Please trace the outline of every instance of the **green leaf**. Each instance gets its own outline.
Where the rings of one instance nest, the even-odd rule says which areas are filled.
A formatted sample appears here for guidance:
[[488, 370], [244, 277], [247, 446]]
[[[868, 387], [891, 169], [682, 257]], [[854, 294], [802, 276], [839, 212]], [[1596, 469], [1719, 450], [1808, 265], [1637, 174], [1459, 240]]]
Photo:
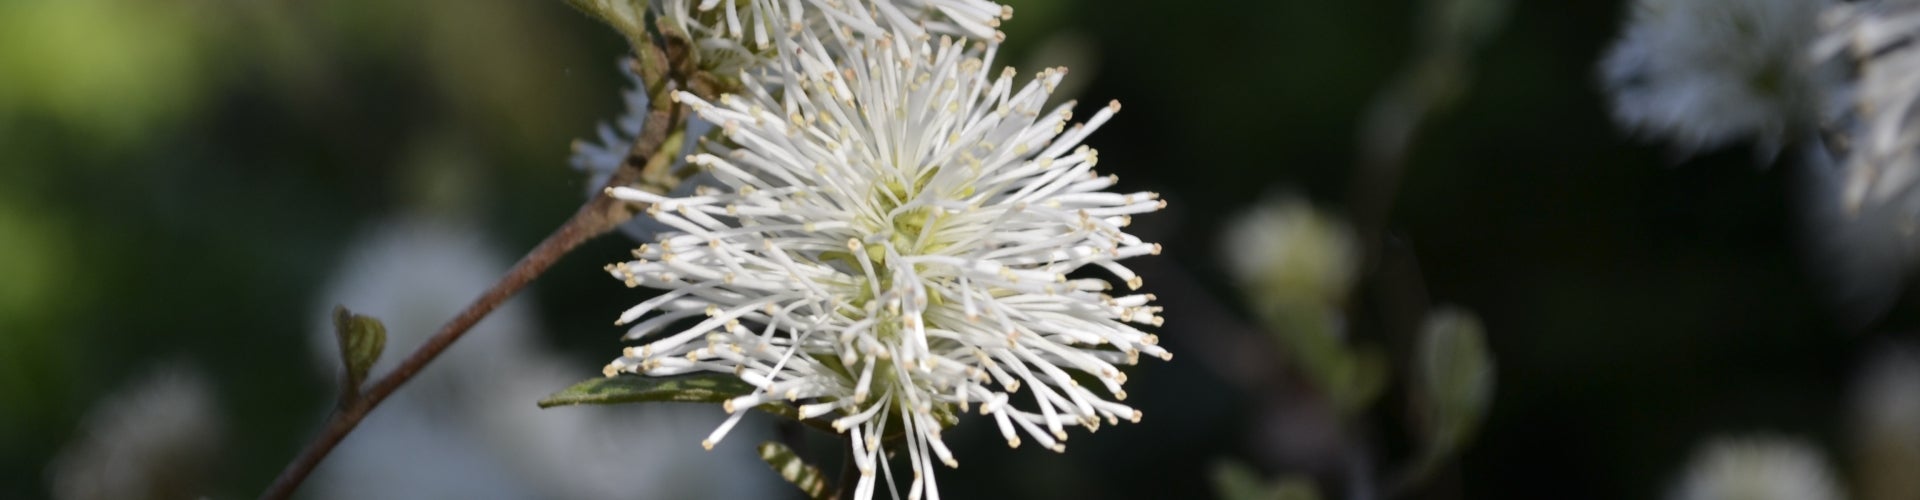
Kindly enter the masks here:
[[356, 396], [369, 371], [382, 355], [385, 345], [387, 332], [383, 323], [378, 318], [355, 314], [343, 306], [336, 306], [333, 312], [333, 320], [335, 331], [347, 377], [347, 394]]
[[1505, 23], [1511, 7], [1510, 0], [1428, 0], [1424, 6], [1427, 15], [1422, 16], [1425, 20], [1428, 40], [1432, 43], [1453, 44], [1464, 49], [1474, 49], [1491, 39]]
[[1349, 343], [1341, 331], [1341, 312], [1322, 303], [1303, 301], [1280, 301], [1267, 305], [1268, 323], [1278, 347], [1302, 377], [1330, 400], [1343, 415], [1358, 415], [1371, 406], [1385, 390], [1392, 376], [1383, 354], [1373, 346], [1362, 343]]
[[588, 404], [614, 404], [648, 402], [702, 402], [717, 403], [752, 393], [754, 387], [734, 376], [717, 373], [704, 372], [682, 375], [658, 377], [627, 375], [589, 379], [551, 395], [539, 402], [541, 408], [557, 406]]
[[638, 47], [648, 39], [646, 17], [649, 0], [567, 0], [567, 3], [580, 11], [610, 26], [627, 38]]
[[1347, 348], [1324, 388], [1339, 410], [1346, 415], [1356, 415], [1365, 411], [1385, 390], [1391, 378], [1385, 357], [1370, 346], [1363, 345]]
[[1266, 481], [1251, 467], [1243, 463], [1232, 461], [1223, 461], [1215, 464], [1213, 468], [1213, 481], [1217, 497], [1222, 500], [1319, 500], [1321, 496], [1311, 478], [1296, 475], [1283, 477], [1273, 482]]
[[[616, 376], [590, 379], [553, 394], [537, 403], [542, 408], [588, 404], [600, 405], [657, 402], [721, 403], [739, 396], [750, 394], [756, 388], [732, 375], [708, 372], [656, 377], [625, 374]], [[798, 420], [799, 415], [795, 408], [779, 403], [766, 403], [754, 408], [784, 418]], [[814, 419], [800, 421], [810, 426], [831, 431], [831, 426], [826, 422]]]
[[1495, 365], [1484, 339], [1484, 330], [1480, 321], [1473, 313], [1458, 308], [1444, 307], [1429, 314], [1418, 342], [1414, 369], [1416, 397], [1414, 408], [1419, 411], [1421, 430], [1427, 441], [1428, 459], [1438, 461], [1456, 452], [1472, 437], [1491, 404], [1495, 381]]
[[1214, 465], [1212, 476], [1216, 497], [1221, 500], [1263, 500], [1266, 488], [1264, 481], [1255, 470], [1243, 463], [1234, 461], [1222, 461]]
[[1316, 485], [1310, 478], [1303, 476], [1291, 476], [1281, 478], [1270, 490], [1271, 494], [1268, 498], [1275, 500], [1320, 500], [1322, 497]]
[[809, 464], [795, 454], [791, 448], [779, 442], [769, 441], [758, 446], [759, 456], [782, 477], [797, 487], [811, 499], [826, 500], [832, 498], [825, 479], [819, 468]]

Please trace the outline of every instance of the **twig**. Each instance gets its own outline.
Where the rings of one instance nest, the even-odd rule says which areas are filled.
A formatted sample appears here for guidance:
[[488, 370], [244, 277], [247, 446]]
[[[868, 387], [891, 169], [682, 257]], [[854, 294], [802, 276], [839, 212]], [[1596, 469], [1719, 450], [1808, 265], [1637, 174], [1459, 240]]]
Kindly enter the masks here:
[[512, 267], [502, 278], [471, 303], [389, 373], [369, 388], [363, 395], [337, 407], [330, 417], [324, 429], [276, 479], [259, 498], [266, 499], [287, 499], [329, 452], [376, 407], [501, 304], [532, 281], [569, 251], [601, 232], [594, 229], [604, 219], [595, 208], [607, 204], [599, 200], [609, 198], [601, 194], [594, 203], [589, 203]]
[[[288, 499], [326, 456], [375, 408], [500, 305], [542, 274], [562, 257], [586, 241], [610, 231], [633, 216], [631, 205], [607, 195], [605, 188], [632, 184], [650, 173], [642, 171], [661, 162], [651, 161], [661, 154], [675, 154], [679, 151], [662, 151], [670, 131], [680, 127], [685, 118], [685, 109], [666, 96], [671, 85], [656, 85], [648, 116], [625, 161], [598, 193], [557, 229], [523, 257], [497, 281], [391, 371], [376, 382], [359, 397], [336, 406], [323, 429], [258, 497], [263, 500]], [[685, 56], [684, 50], [668, 55], [651, 46], [634, 48], [641, 53], [641, 64]], [[687, 74], [674, 70], [671, 76], [684, 78]]]
[[[1351, 326], [1367, 314], [1370, 297], [1384, 338], [1410, 327], [1394, 323], [1394, 284], [1413, 294], [1411, 312], [1422, 317], [1431, 303], [1417, 257], [1409, 249], [1392, 247], [1389, 227], [1394, 204], [1400, 190], [1411, 148], [1434, 114], [1448, 110], [1467, 84], [1474, 49], [1492, 35], [1507, 4], [1503, 0], [1429, 1], [1423, 18], [1425, 43], [1396, 79], [1376, 97], [1362, 123], [1357, 164], [1350, 200], [1361, 265], [1344, 310]], [[1353, 498], [1400, 498], [1410, 494], [1437, 465], [1424, 458], [1389, 477], [1383, 488], [1375, 476], [1378, 472], [1365, 437], [1357, 437], [1351, 484]], [[1460, 17], [1464, 13], [1478, 16], [1452, 25], [1440, 20]], [[1406, 268], [1391, 268], [1396, 254], [1404, 256]]]

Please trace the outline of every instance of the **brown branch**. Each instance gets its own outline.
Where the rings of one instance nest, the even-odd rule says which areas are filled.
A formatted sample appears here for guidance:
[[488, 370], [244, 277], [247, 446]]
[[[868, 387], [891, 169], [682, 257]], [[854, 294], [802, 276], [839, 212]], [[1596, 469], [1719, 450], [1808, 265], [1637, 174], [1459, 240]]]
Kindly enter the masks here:
[[[685, 119], [685, 109], [666, 96], [672, 85], [658, 85], [652, 88], [651, 108], [640, 132], [622, 165], [597, 194], [507, 271], [505, 275], [448, 322], [397, 366], [358, 397], [343, 401], [330, 415], [324, 428], [278, 476], [260, 496], [262, 500], [288, 499], [327, 455], [374, 409], [495, 309], [541, 275], [562, 257], [586, 241], [612, 230], [635, 214], [630, 204], [606, 194], [611, 187], [630, 185], [641, 179], [648, 166], [663, 155], [670, 157], [678, 153], [677, 147], [670, 151], [661, 150], [671, 131], [680, 128]], [[660, 61], [668, 57], [684, 57], [684, 53], [667, 56], [653, 46], [637, 47], [642, 60]], [[684, 79], [691, 75], [674, 71], [672, 76]]]
[[282, 472], [262, 495], [262, 499], [287, 499], [320, 462], [376, 407], [491, 312], [536, 278], [569, 251], [601, 232], [593, 229], [605, 219], [592, 209], [605, 204], [601, 200], [610, 198], [602, 194], [589, 203], [512, 267], [504, 276], [447, 323], [396, 367], [361, 395], [336, 408], [321, 433]]

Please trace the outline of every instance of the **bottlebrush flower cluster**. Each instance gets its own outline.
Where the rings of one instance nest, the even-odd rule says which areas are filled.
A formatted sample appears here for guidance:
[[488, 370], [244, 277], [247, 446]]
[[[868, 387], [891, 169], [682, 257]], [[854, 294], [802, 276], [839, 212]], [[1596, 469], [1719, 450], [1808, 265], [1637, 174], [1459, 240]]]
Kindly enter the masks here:
[[749, 407], [770, 403], [794, 405], [803, 418], [826, 418], [848, 438], [860, 473], [855, 498], [871, 498], [879, 476], [893, 485], [889, 455], [902, 449], [913, 474], [906, 496], [938, 498], [933, 463], [958, 466], [941, 433], [971, 411], [990, 418], [1011, 447], [1028, 440], [1060, 452], [1071, 428], [1139, 420], [1141, 413], [1125, 404], [1123, 365], [1172, 356], [1141, 326], [1161, 324], [1160, 309], [1123, 259], [1159, 253], [1160, 247], [1126, 232], [1132, 216], [1165, 207], [1155, 192], [1110, 192], [1117, 178], [1097, 174], [1098, 153], [1081, 142], [1121, 109], [1116, 101], [1074, 124], [1072, 103], [1046, 106], [1066, 68], [1045, 69], [1021, 81], [1014, 70], [992, 67], [1001, 35], [992, 29], [1012, 11], [982, 0], [712, 1], [665, 3], [665, 12], [704, 47], [755, 56], [739, 74], [743, 90], [709, 101], [683, 91], [672, 96], [721, 130], [687, 160], [715, 178], [686, 197], [615, 187], [610, 194], [646, 206], [648, 214], [672, 229], [606, 270], [630, 286], [664, 290], [620, 315], [629, 339], [646, 340], [606, 366], [605, 373], [662, 376], [706, 371], [734, 374], [758, 389], [724, 404], [733, 416], [707, 437], [707, 447], [724, 437]]

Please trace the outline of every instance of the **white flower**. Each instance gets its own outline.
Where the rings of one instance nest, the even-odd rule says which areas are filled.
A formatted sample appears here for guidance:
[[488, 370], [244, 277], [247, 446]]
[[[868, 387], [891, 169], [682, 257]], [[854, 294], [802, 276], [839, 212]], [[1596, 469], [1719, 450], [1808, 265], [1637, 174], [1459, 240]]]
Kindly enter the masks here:
[[621, 95], [626, 107], [609, 123], [603, 122], [596, 127], [598, 141], [575, 140], [572, 144], [572, 154], [568, 162], [573, 168], [588, 175], [587, 192], [589, 197], [600, 192], [607, 181], [624, 162], [629, 153], [635, 138], [640, 134], [649, 110], [649, 101], [644, 86], [637, 75], [628, 69], [626, 64], [621, 64], [619, 70], [632, 84], [631, 88], [623, 90]]
[[1328, 304], [1338, 304], [1344, 300], [1358, 270], [1357, 249], [1351, 229], [1341, 220], [1317, 209], [1309, 202], [1296, 197], [1288, 196], [1266, 201], [1235, 219], [1222, 234], [1223, 257], [1228, 269], [1256, 302], [1269, 303], [1290, 299], [1303, 299]]
[[[624, 163], [636, 138], [640, 133], [649, 112], [649, 100], [637, 75], [621, 64], [619, 70], [633, 85], [621, 93], [626, 108], [610, 122], [603, 122], [597, 126], [597, 141], [575, 140], [572, 144], [572, 155], [569, 160], [571, 167], [587, 175], [586, 188], [588, 198], [600, 193], [608, 180]], [[647, 218], [635, 218], [621, 225], [621, 232], [637, 240], [646, 239], [665, 227]], [[713, 125], [697, 117], [688, 117], [683, 136], [690, 138], [703, 136], [712, 130]], [[705, 176], [695, 175], [681, 181], [670, 194], [681, 195], [690, 194], [694, 187], [707, 183]], [[677, 157], [695, 152], [697, 141], [687, 140]], [[677, 160], [669, 167], [669, 171], [678, 171], [685, 165]]]
[[1627, 27], [1600, 63], [1602, 82], [1611, 99], [1614, 120], [1636, 133], [1664, 138], [1686, 153], [1717, 147], [1736, 140], [1753, 139], [1764, 154], [1771, 156], [1791, 134], [1799, 133], [1819, 115], [1824, 87], [1834, 75], [1829, 68], [1814, 64], [1806, 55], [1819, 33], [1817, 17], [1830, 0], [1640, 0], [1633, 3]]
[[71, 500], [146, 498], [193, 498], [206, 493], [224, 438], [222, 417], [213, 385], [191, 365], [169, 364], [150, 370], [94, 404], [80, 427], [82, 433], [65, 446], [49, 467], [51, 474], [50, 492], [56, 499]]
[[1835, 91], [1823, 118], [1824, 148], [1810, 148], [1806, 157], [1813, 182], [1809, 211], [1814, 246], [1821, 254], [1836, 292], [1857, 325], [1877, 317], [1898, 296], [1903, 278], [1920, 255], [1920, 162], [1920, 129], [1910, 123], [1920, 111], [1920, 51], [1913, 48], [1920, 39], [1920, 1], [1859, 1], [1831, 6], [1820, 17], [1825, 33], [1808, 55], [1814, 60], [1851, 69]]
[[1824, 459], [1817, 450], [1799, 442], [1778, 438], [1760, 437], [1721, 440], [1710, 443], [1697, 452], [1684, 478], [1672, 491], [1669, 498], [1673, 500], [1840, 500], [1843, 495]]
[[904, 40], [917, 40], [938, 36], [953, 36], [996, 42], [1005, 38], [996, 28], [1012, 15], [1012, 8], [987, 0], [698, 0], [666, 0], [661, 3], [661, 13], [680, 30], [692, 36], [700, 47], [703, 65], [723, 72], [770, 62], [782, 43], [798, 32], [809, 29], [825, 32], [848, 29], [866, 37], [892, 36]]
[[[637, 321], [627, 339], [666, 332], [611, 363], [604, 372], [667, 375], [704, 371], [736, 374], [760, 391], [726, 402], [734, 416], [710, 435], [708, 445], [720, 440], [748, 408], [770, 402], [792, 402], [807, 419], [837, 413], [832, 426], [849, 435], [860, 477], [855, 498], [872, 497], [876, 467], [889, 471], [882, 437], [901, 434], [914, 477], [908, 497], [937, 496], [931, 463], [957, 465], [940, 435], [956, 414], [974, 409], [993, 417], [1011, 447], [1026, 436], [1055, 451], [1064, 450], [1065, 428], [1139, 419], [1139, 412], [1123, 404], [1125, 376], [1115, 365], [1134, 364], [1141, 354], [1171, 359], [1155, 338], [1128, 323], [1160, 324], [1151, 294], [1108, 295], [1111, 285], [1098, 269], [1137, 289], [1142, 280], [1118, 261], [1157, 252], [1159, 247], [1124, 232], [1132, 216], [1165, 206], [1155, 193], [1108, 193], [1116, 178], [1094, 174], [1097, 153], [1079, 143], [1118, 110], [1117, 102], [1069, 128], [1071, 104], [1042, 109], [1065, 69], [1048, 69], [1017, 88], [1011, 68], [990, 79], [991, 45], [980, 58], [961, 43], [857, 37], [839, 38], [835, 50], [803, 32], [794, 52], [772, 69], [774, 84], [749, 76], [744, 94], [710, 103], [685, 92], [675, 95], [703, 117], [720, 125], [730, 146], [717, 144], [689, 160], [710, 170], [723, 187], [680, 198], [615, 187], [613, 195], [649, 205], [648, 213], [677, 230], [635, 250], [636, 260], [607, 267], [627, 284], [667, 290], [620, 315], [619, 325]], [[692, 317], [697, 325], [668, 328]]]
[[1920, 40], [1920, 8], [1913, 2], [1866, 2], [1835, 5], [1822, 16], [1828, 33], [1813, 51], [1815, 59], [1845, 62], [1855, 69], [1845, 100], [1830, 108], [1830, 120], [1845, 133], [1843, 167], [1847, 173], [1843, 200], [1850, 214], [1869, 206], [1889, 206], [1903, 213], [1920, 209], [1920, 147], [1920, 127], [1911, 126], [1912, 117], [1920, 111], [1920, 50], [1913, 45]]

